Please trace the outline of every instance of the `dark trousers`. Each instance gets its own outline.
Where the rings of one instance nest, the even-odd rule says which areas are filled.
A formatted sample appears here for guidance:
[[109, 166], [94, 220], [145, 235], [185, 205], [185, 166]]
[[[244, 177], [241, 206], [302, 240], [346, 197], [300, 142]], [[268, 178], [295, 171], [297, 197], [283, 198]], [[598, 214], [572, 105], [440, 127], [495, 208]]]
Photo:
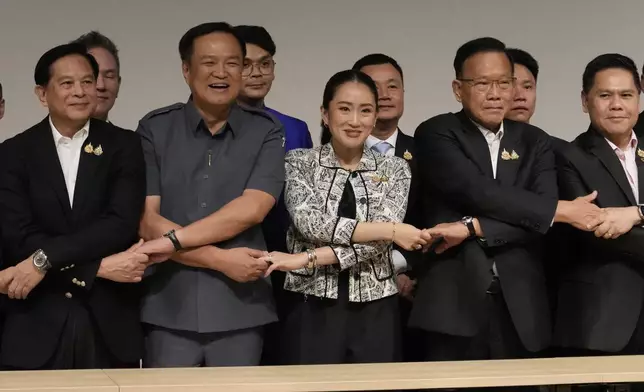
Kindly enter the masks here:
[[40, 369], [22, 369], [9, 366], [4, 367], [8, 370], [53, 370], [76, 369], [137, 368], [140, 363], [124, 363], [113, 356], [106, 346], [90, 313], [81, 302], [75, 301], [70, 309], [56, 348], [51, 358]]
[[290, 293], [293, 300], [293, 306], [284, 323], [284, 362], [288, 364], [324, 364], [396, 362], [400, 360], [400, 317], [398, 309], [398, 296], [396, 295], [365, 303], [348, 302], [348, 270], [340, 273], [338, 300], [327, 299]]
[[261, 360], [261, 364], [270, 366], [283, 364], [283, 347], [282, 340], [285, 321], [292, 307], [291, 303], [293, 299], [291, 295], [284, 290], [285, 273], [281, 271], [275, 271], [271, 273], [271, 280], [278, 318], [277, 322], [266, 325], [265, 330], [265, 337], [263, 343], [263, 348]]
[[[486, 299], [487, 317], [480, 329], [478, 334], [473, 337], [456, 336], [439, 333], [424, 332], [425, 361], [445, 361], [531, 358], [536, 357], [536, 354], [529, 352], [522, 343], [509, 313], [498, 278], [494, 278], [488, 290]], [[482, 388], [479, 390], [492, 391], [537, 391], [537, 387], [514, 387], [510, 388]], [[480, 389], [467, 389], [467, 391], [476, 391]]]

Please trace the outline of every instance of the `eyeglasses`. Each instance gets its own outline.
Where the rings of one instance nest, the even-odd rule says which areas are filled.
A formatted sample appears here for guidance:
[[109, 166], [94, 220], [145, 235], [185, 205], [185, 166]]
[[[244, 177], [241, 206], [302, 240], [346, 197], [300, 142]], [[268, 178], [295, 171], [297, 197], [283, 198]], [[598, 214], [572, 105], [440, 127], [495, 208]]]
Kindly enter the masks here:
[[486, 92], [491, 89], [492, 85], [496, 84], [499, 89], [504, 91], [512, 88], [515, 84], [516, 78], [505, 78], [496, 80], [478, 79], [456, 79], [460, 81], [469, 83], [473, 88], [475, 90], [479, 92]]
[[271, 59], [266, 59], [259, 63], [247, 61], [244, 63], [242, 71], [242, 76], [246, 77], [252, 74], [254, 69], [258, 69], [262, 75], [268, 75], [272, 73], [274, 69], [275, 62]]

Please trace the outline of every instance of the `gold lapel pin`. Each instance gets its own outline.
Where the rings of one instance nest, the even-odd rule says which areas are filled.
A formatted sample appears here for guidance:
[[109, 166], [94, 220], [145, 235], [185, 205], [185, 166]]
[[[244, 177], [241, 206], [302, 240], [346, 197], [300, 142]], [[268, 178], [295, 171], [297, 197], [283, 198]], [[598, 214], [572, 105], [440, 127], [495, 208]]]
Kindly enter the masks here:
[[372, 177], [372, 181], [375, 183], [381, 183], [388, 182], [388, 177], [385, 175], [376, 174]]
[[94, 149], [91, 143], [89, 143], [85, 146], [84, 151], [87, 153], [92, 154], [94, 151]]
[[406, 149], [403, 155], [403, 158], [406, 160], [411, 160], [413, 157], [411, 153], [407, 150]]
[[102, 155], [103, 151], [102, 146], [99, 144], [93, 151], [94, 155], [98, 156]]
[[519, 159], [519, 155], [515, 152], [517, 151], [512, 150], [511, 157], [512, 160], [517, 160]]
[[511, 160], [512, 158], [511, 154], [505, 149], [504, 149], [501, 154], [501, 159], [504, 160]]
[[639, 148], [637, 150], [637, 154], [640, 158], [643, 162], [644, 160], [644, 150], [643, 150]]

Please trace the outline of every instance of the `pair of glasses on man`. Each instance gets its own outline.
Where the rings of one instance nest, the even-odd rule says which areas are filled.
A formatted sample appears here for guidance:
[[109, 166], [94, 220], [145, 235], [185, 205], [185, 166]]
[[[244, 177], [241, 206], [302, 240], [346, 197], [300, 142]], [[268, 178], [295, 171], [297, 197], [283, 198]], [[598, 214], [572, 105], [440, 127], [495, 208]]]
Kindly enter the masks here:
[[508, 90], [512, 88], [516, 82], [516, 78], [505, 78], [493, 80], [483, 79], [468, 79], [460, 78], [456, 80], [470, 84], [475, 91], [482, 92], [486, 92], [490, 90], [495, 84], [499, 90]]
[[272, 74], [274, 69], [275, 63], [272, 59], [266, 59], [259, 62], [252, 62], [248, 61], [244, 63], [242, 70], [242, 76], [247, 77], [245, 76], [250, 76], [256, 68], [262, 75], [267, 75]]

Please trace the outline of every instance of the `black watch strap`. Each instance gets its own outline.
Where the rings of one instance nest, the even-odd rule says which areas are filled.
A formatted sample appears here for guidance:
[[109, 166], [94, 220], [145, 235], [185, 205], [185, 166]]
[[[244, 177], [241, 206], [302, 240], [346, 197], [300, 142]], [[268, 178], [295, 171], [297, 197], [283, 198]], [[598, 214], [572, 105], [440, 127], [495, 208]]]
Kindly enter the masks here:
[[177, 238], [174, 229], [173, 229], [163, 235], [165, 237], [170, 239], [175, 249], [175, 251], [179, 251], [183, 248], [181, 244]]
[[470, 237], [472, 237], [476, 236], [476, 231], [474, 225], [474, 219], [471, 217], [465, 217], [462, 219], [462, 223], [465, 224], [469, 232]]

